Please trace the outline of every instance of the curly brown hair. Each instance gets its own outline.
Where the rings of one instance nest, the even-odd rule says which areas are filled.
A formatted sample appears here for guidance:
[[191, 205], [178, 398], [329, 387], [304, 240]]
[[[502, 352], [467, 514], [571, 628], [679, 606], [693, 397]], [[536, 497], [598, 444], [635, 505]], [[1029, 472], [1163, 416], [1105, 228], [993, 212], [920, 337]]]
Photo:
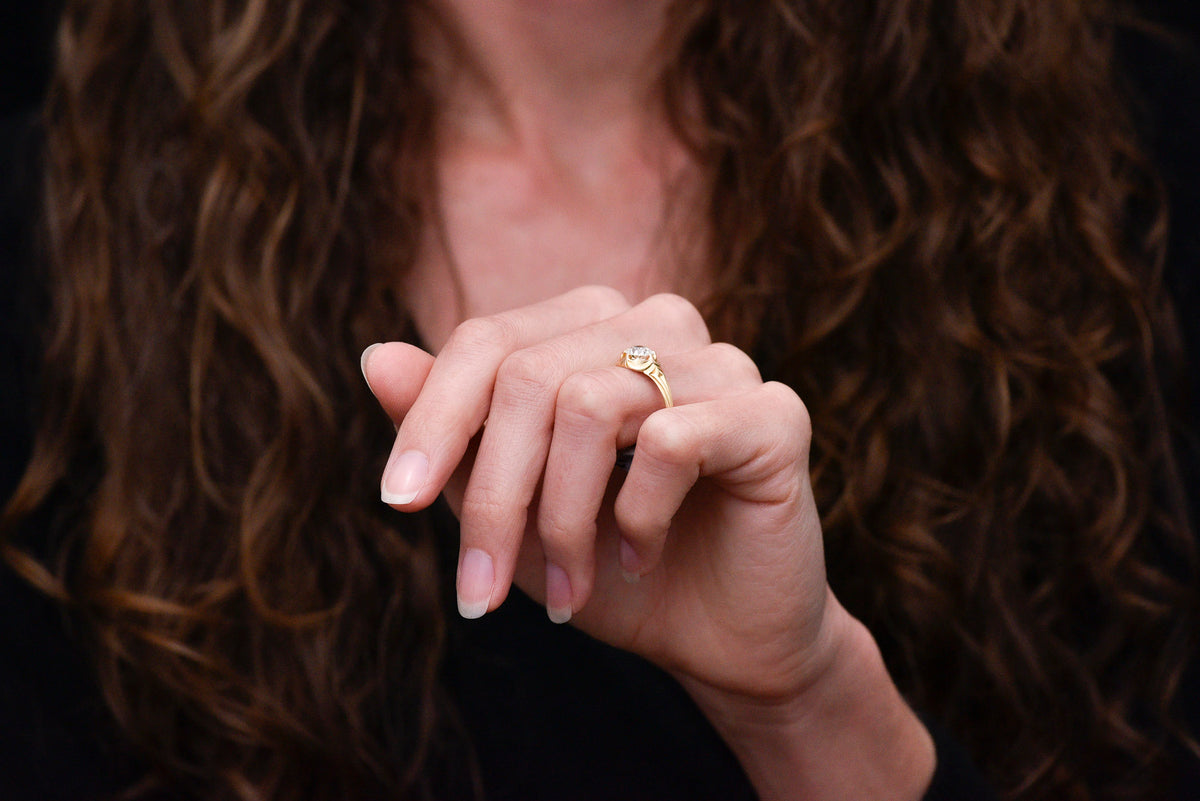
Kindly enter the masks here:
[[[1120, 97], [1112, 56], [1119, 11], [1108, 3], [1064, 0], [712, 0], [674, 3], [661, 93], [677, 131], [706, 175], [708, 263], [716, 289], [706, 308], [715, 333], [758, 355], [766, 375], [787, 381], [805, 398], [814, 422], [813, 477], [827, 537], [830, 580], [841, 601], [876, 633], [898, 684], [915, 705], [947, 723], [1008, 798], [1142, 798], [1166, 770], [1173, 694], [1194, 641], [1196, 567], [1159, 374], [1178, 343], [1161, 279], [1166, 216]], [[393, 516], [374, 493], [390, 432], [357, 371], [365, 344], [414, 335], [400, 283], [430, 220], [435, 97], [411, 39], [415, 4], [373, 0], [70, 1], [59, 29], [57, 71], [47, 109], [46, 226], [54, 309], [36, 451], [2, 518], [5, 556], [24, 576], [64, 601], [86, 625], [105, 698], [122, 729], [151, 759], [158, 776], [210, 799], [403, 797], [427, 795], [426, 768], [449, 726], [437, 684], [444, 602], [427, 516]], [[53, 498], [59, 508], [56, 555], [41, 562], [21, 550], [21, 523]]]

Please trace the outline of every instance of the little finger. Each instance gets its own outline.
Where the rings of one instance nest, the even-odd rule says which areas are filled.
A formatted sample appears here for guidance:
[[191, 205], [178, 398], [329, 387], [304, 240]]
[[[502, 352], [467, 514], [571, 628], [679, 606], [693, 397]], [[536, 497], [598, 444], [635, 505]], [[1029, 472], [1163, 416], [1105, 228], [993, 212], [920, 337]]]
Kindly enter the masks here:
[[[594, 581], [595, 538], [598, 516], [611, 479], [617, 451], [635, 441], [643, 421], [663, 406], [664, 400], [655, 383], [631, 368], [611, 367], [579, 372], [564, 380], [557, 397], [553, 431], [538, 508], [538, 528], [546, 558], [548, 611], [552, 619], [563, 622], [587, 603]], [[661, 358], [660, 367], [678, 404], [709, 401], [731, 393], [743, 393], [762, 383], [754, 361], [733, 346], [721, 343]]]
[[622, 572], [639, 577], [657, 566], [673, 520], [690, 490], [702, 476], [712, 478], [734, 501], [793, 512], [801, 498], [811, 434], [808, 412], [790, 387], [772, 381], [746, 393], [659, 411], [648, 417], [638, 433], [636, 452], [628, 474], [613, 507], [622, 538], [618, 553]]

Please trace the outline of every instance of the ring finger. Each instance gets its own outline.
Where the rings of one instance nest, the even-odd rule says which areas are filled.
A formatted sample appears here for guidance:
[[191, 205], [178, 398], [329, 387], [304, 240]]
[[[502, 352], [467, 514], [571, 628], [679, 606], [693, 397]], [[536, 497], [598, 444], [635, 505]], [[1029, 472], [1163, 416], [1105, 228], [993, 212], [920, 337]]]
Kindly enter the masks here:
[[[538, 529], [546, 559], [546, 606], [551, 619], [562, 623], [587, 602], [594, 584], [596, 523], [610, 480], [618, 450], [635, 442], [642, 421], [664, 406], [664, 399], [652, 381], [627, 368], [615, 367], [578, 372], [565, 380], [558, 393], [552, 435], [538, 508]], [[733, 346], [719, 343], [661, 359], [662, 370], [670, 379], [670, 390], [681, 403], [703, 402], [746, 391], [762, 383], [754, 361]]]

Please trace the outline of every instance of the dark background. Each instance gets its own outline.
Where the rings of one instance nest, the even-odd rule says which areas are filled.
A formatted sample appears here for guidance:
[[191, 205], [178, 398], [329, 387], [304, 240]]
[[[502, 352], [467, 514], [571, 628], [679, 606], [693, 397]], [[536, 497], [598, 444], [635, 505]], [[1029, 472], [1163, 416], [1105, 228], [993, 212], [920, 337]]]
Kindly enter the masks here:
[[36, 105], [49, 72], [53, 38], [54, 19], [60, 4], [55, 0], [0, 0], [0, 116]]

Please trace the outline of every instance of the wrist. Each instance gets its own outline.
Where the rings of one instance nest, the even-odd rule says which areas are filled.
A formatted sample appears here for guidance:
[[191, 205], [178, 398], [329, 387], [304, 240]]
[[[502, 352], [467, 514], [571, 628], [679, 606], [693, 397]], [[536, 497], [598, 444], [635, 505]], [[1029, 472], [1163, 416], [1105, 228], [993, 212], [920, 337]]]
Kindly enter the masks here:
[[813, 672], [797, 682], [795, 691], [785, 695], [745, 695], [708, 687], [682, 676], [681, 682], [735, 753], [763, 800], [791, 798], [820, 799], [829, 798], [920, 799], [929, 785], [936, 761], [932, 738], [893, 683], [872, 635], [831, 596], [822, 630], [826, 640], [819, 655], [808, 663]]

